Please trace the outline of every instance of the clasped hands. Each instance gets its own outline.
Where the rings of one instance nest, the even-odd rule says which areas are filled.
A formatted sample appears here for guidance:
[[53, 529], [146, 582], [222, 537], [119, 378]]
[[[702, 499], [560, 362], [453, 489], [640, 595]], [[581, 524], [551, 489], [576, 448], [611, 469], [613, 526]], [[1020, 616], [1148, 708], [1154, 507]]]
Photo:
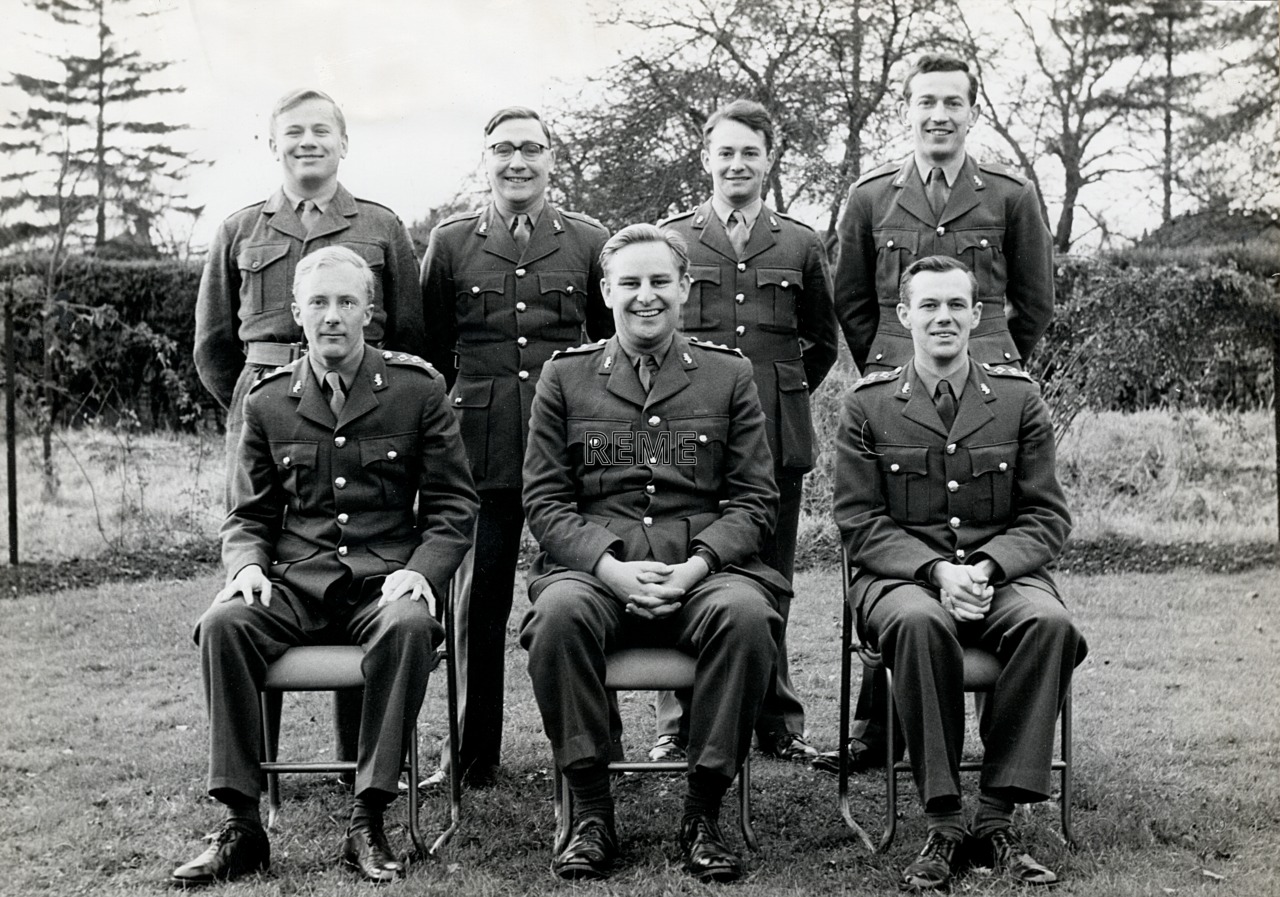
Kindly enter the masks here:
[[995, 588], [988, 583], [995, 568], [992, 562], [984, 560], [975, 565], [962, 565], [942, 561], [934, 565], [930, 573], [930, 578], [940, 591], [940, 601], [945, 609], [959, 622], [982, 620], [990, 610]]
[[[437, 612], [437, 600], [428, 582], [422, 574], [408, 569], [400, 569], [388, 575], [382, 583], [378, 606], [380, 607], [405, 597], [411, 600], [425, 600], [433, 618]], [[261, 567], [255, 564], [250, 564], [240, 570], [214, 598], [215, 604], [241, 597], [249, 607], [259, 600], [263, 607], [270, 607], [272, 584]]]
[[708, 565], [702, 558], [694, 556], [682, 563], [670, 565], [656, 561], [622, 561], [610, 554], [604, 554], [592, 573], [605, 584], [624, 605], [626, 612], [644, 619], [656, 620], [672, 615], [682, 607], [682, 598], [688, 591], [710, 573]]

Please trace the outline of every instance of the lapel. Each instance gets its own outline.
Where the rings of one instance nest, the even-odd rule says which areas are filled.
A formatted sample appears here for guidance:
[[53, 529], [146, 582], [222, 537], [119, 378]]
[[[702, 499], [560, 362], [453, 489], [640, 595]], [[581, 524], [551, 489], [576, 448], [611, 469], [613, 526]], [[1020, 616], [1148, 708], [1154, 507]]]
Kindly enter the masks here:
[[679, 393], [691, 384], [686, 370], [697, 365], [692, 360], [687, 340], [677, 332], [648, 394], [646, 406], [655, 405]]
[[297, 413], [306, 420], [326, 429], [335, 429], [335, 421], [322, 387], [315, 377], [308, 357], [304, 355], [295, 366], [292, 377], [292, 383], [289, 389], [289, 396], [298, 402]]
[[914, 361], [906, 364], [899, 376], [895, 396], [899, 401], [904, 403], [903, 413], [906, 418], [945, 438], [949, 435], [937, 411], [932, 398], [921, 384], [915, 369]]
[[610, 393], [637, 407], [643, 407], [648, 397], [640, 383], [638, 376], [627, 355], [620, 345], [616, 336], [608, 340], [597, 368], [598, 375], [607, 377], [606, 387]]
[[996, 417], [990, 406], [997, 398], [979, 364], [971, 356], [969, 371], [964, 391], [957, 408], [956, 418], [949, 435], [950, 441], [957, 442], [988, 424]]
[[939, 221], [939, 225], [944, 225], [968, 212], [979, 205], [980, 201], [978, 191], [983, 190], [985, 186], [972, 157], [967, 156], [949, 196], [947, 204]]
[[766, 205], [762, 205], [761, 211], [753, 227], [743, 254], [743, 261], [751, 258], [772, 248], [777, 242], [776, 234], [782, 227], [776, 214]]
[[351, 227], [351, 219], [359, 213], [354, 197], [339, 184], [336, 192], [321, 218], [316, 222], [315, 227], [307, 237], [308, 240], [314, 240], [334, 233], [338, 233]]
[[361, 365], [351, 386], [336, 429], [342, 429], [354, 421], [377, 408], [379, 404], [378, 393], [387, 387], [388, 370], [381, 354], [376, 350], [366, 345]]
[[306, 231], [297, 215], [296, 210], [292, 208], [282, 189], [278, 189], [264, 204], [262, 212], [268, 219], [268, 225], [271, 229], [304, 242], [307, 238]]
[[699, 242], [703, 245], [734, 263], [738, 263], [738, 257], [728, 238], [723, 225], [716, 215], [709, 199], [701, 205], [695, 213], [692, 227], [699, 232]]
[[502, 219], [492, 202], [477, 219], [474, 233], [483, 240], [483, 251], [515, 264], [520, 262], [520, 254], [513, 237], [506, 228]]
[[908, 157], [900, 168], [892, 183], [897, 190], [896, 205], [922, 222], [931, 230], [934, 226], [935, 218], [924, 191], [924, 186], [917, 171], [913, 155]]
[[[564, 225], [561, 213], [548, 202], [544, 206], [542, 213], [534, 228], [524, 252], [518, 261], [523, 265], [528, 265], [559, 250], [559, 238], [564, 232]], [[514, 238], [511, 239], [514, 247]]]

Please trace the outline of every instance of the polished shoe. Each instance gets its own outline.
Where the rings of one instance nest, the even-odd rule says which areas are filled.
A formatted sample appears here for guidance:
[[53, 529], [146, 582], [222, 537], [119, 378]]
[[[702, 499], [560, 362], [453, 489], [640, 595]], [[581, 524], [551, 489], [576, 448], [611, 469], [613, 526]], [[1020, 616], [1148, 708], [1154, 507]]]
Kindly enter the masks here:
[[200, 886], [233, 879], [248, 874], [266, 871], [270, 864], [270, 849], [268, 837], [261, 825], [236, 820], [226, 819], [212, 837], [212, 845], [196, 858], [174, 870], [170, 877], [170, 883], [179, 887]]
[[957, 861], [961, 839], [938, 831], [929, 832], [927, 840], [916, 859], [904, 869], [899, 881], [899, 889], [904, 890], [919, 890], [940, 889], [946, 887], [950, 880]]
[[975, 862], [989, 866], [994, 870], [1002, 872], [1014, 880], [1025, 884], [1036, 885], [1050, 885], [1058, 882], [1058, 876], [1023, 850], [1019, 841], [1010, 828], [1002, 827], [980, 838], [975, 838], [972, 853]]
[[569, 840], [564, 850], [552, 859], [552, 872], [559, 877], [568, 880], [583, 880], [602, 879], [609, 876], [618, 853], [618, 842], [613, 822], [597, 815], [586, 815], [576, 820], [573, 824]]
[[741, 859], [728, 846], [716, 820], [700, 815], [687, 817], [682, 821], [680, 839], [686, 870], [703, 882], [730, 882], [742, 877]]
[[816, 748], [810, 745], [801, 734], [789, 732], [782, 732], [760, 740], [760, 749], [765, 756], [780, 760], [807, 763], [820, 756]]
[[405, 873], [405, 865], [396, 859], [388, 843], [381, 818], [376, 818], [357, 828], [348, 828], [341, 851], [341, 859], [348, 866], [358, 871], [364, 880], [377, 883], [393, 882]]
[[[857, 738], [850, 738], [849, 743], [849, 770], [853, 773], [860, 773], [884, 768], [884, 753], [882, 748], [879, 750], [869, 747]], [[820, 753], [812, 759], [810, 764], [813, 769], [820, 771], [839, 775], [839, 750]]]
[[659, 737], [648, 753], [649, 760], [656, 762], [683, 762], [687, 760], [686, 744], [679, 735], [667, 734]]

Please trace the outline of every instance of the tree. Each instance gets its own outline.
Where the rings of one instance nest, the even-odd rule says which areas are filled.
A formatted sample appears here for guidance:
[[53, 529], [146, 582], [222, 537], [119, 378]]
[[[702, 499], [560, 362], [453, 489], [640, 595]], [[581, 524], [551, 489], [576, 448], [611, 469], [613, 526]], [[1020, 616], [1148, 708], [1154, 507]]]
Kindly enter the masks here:
[[573, 204], [605, 219], [610, 226], [657, 218], [694, 204], [707, 193], [707, 179], [699, 160], [702, 124], [717, 105], [739, 96], [759, 101], [771, 111], [778, 128], [777, 160], [766, 188], [766, 199], [781, 212], [798, 203], [828, 211], [828, 229], [832, 231], [843, 197], [873, 151], [880, 152], [898, 131], [887, 120], [892, 71], [904, 58], [933, 43], [941, 0], [683, 0], [656, 11], [617, 13], [612, 21], [640, 30], [648, 42], [582, 91], [573, 110], [562, 112], [559, 188]]

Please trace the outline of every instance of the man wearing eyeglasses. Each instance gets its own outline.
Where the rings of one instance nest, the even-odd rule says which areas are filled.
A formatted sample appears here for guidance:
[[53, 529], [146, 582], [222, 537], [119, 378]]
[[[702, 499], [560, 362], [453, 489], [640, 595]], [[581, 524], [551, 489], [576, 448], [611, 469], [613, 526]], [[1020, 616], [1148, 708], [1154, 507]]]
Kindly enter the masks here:
[[459, 757], [464, 782], [474, 787], [490, 784], [500, 760], [504, 695], [504, 649], [524, 516], [521, 500], [521, 473], [531, 405], [541, 370], [554, 351], [613, 335], [613, 322], [601, 296], [600, 251], [609, 233], [589, 216], [554, 208], [545, 197], [555, 159], [550, 132], [535, 110], [512, 106], [498, 111], [486, 125], [483, 158], [491, 188], [491, 202], [483, 209], [451, 217], [433, 229], [421, 273], [423, 308], [428, 327], [426, 358], [447, 376], [481, 505], [471, 562], [463, 564], [458, 581], [457, 649], [461, 688]]

